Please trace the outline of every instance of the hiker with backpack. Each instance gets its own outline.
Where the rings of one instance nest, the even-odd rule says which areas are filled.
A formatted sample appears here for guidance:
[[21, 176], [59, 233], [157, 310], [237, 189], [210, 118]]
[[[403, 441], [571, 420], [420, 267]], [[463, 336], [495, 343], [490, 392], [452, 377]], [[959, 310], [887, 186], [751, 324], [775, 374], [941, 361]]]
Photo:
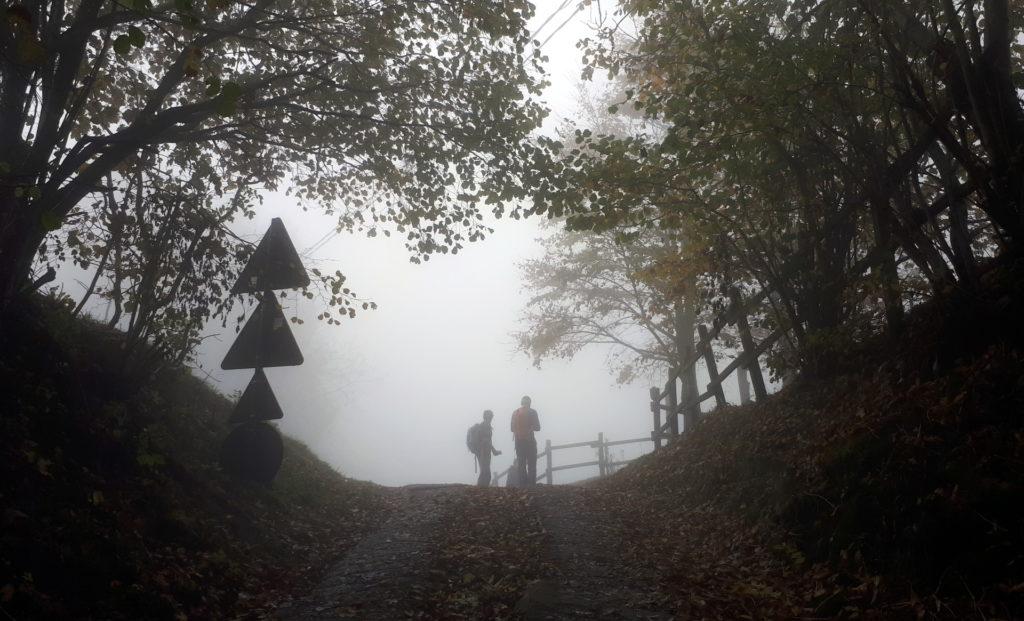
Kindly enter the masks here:
[[476, 464], [479, 469], [479, 475], [477, 484], [481, 487], [489, 487], [491, 479], [491, 473], [490, 464], [492, 455], [501, 455], [501, 451], [493, 448], [492, 437], [493, 430], [491, 424], [494, 413], [490, 410], [484, 410], [483, 415], [483, 420], [471, 426], [467, 432], [467, 448], [474, 454]]
[[530, 407], [532, 401], [528, 395], [521, 398], [521, 406], [512, 414], [511, 428], [514, 438], [520, 483], [525, 486], [536, 485], [536, 480], [537, 445], [534, 432], [541, 430], [537, 412]]

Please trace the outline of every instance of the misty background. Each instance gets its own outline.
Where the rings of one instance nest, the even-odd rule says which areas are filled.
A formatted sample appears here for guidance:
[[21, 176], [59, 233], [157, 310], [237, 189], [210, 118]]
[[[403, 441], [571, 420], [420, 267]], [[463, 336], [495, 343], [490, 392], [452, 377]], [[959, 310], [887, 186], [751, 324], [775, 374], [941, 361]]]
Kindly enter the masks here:
[[[296, 200], [282, 193], [266, 193], [254, 219], [234, 222], [231, 227], [239, 237], [257, 244], [274, 217], [281, 217], [307, 269], [340, 270], [347, 278], [346, 286], [379, 306], [333, 327], [315, 319], [327, 306], [319, 297], [309, 301], [293, 290], [281, 302], [287, 316], [303, 320], [290, 325], [306, 360], [302, 366], [265, 370], [286, 417], [277, 423], [283, 432], [301, 441], [347, 476], [389, 485], [429, 482], [475, 482], [473, 457], [465, 447], [465, 432], [488, 409], [494, 410], [494, 444], [503, 454], [493, 459], [492, 470], [503, 472], [515, 458], [508, 421], [523, 395], [531, 395], [543, 428], [537, 435], [541, 451], [546, 439], [558, 444], [596, 439], [600, 431], [610, 440], [650, 437], [649, 386], [664, 384], [662, 374], [619, 385], [607, 367], [608, 350], [592, 345], [571, 360], [546, 361], [538, 370], [526, 354], [516, 351], [512, 333], [523, 328], [519, 319], [532, 294], [524, 289], [518, 263], [542, 256], [543, 219], [489, 221], [495, 233], [453, 255], [436, 255], [423, 264], [412, 264], [400, 236], [367, 238], [361, 234], [335, 231], [337, 219], [315, 209], [303, 210]], [[550, 133], [577, 116], [582, 97], [599, 94], [606, 85], [598, 78], [586, 83], [580, 79], [582, 64], [576, 45], [601, 17], [596, 6], [581, 11], [565, 0], [540, 0], [530, 29], [543, 44], [549, 85], [543, 98], [551, 112], [543, 130]], [[219, 364], [236, 335], [233, 321], [225, 329], [215, 320], [197, 352], [195, 372], [224, 394], [237, 395], [251, 379], [252, 370], [222, 371]], [[594, 460], [594, 448], [556, 451], [555, 465]], [[629, 459], [652, 450], [651, 442], [612, 447], [613, 460]], [[556, 472], [555, 483], [597, 476], [597, 467]], [[61, 276], [68, 291], [82, 289], [86, 278], [71, 268]], [[87, 310], [101, 319], [109, 310], [106, 302], [96, 301]], [[730, 402], [738, 402], [735, 385], [729, 384], [725, 391]], [[697, 370], [701, 387], [707, 383], [705, 371]]]

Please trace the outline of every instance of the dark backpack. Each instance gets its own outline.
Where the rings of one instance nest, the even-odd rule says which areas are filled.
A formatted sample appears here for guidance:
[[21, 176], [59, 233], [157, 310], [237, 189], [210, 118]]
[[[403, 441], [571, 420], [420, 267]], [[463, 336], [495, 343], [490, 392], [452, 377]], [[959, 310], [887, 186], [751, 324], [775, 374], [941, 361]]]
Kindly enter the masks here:
[[481, 441], [481, 423], [476, 423], [467, 430], [466, 442], [468, 450], [473, 454], [477, 454], [479, 450], [479, 445]]

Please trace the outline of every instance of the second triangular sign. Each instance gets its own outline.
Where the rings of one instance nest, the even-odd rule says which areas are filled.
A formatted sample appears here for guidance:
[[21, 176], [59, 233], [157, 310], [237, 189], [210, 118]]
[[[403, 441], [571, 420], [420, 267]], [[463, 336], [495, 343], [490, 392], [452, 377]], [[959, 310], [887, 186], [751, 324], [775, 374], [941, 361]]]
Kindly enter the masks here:
[[266, 367], [293, 366], [302, 364], [303, 357], [285, 318], [273, 294], [267, 292], [244, 326], [222, 362], [221, 368], [227, 370]]

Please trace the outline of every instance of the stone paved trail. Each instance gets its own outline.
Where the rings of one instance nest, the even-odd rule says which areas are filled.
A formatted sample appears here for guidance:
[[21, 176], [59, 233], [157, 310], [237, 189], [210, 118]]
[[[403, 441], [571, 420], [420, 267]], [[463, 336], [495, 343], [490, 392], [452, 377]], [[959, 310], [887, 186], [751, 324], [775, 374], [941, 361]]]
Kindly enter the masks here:
[[671, 615], [659, 608], [657, 593], [636, 582], [636, 571], [626, 571], [615, 551], [623, 538], [615, 521], [592, 509], [589, 500], [594, 491], [587, 488], [556, 486], [537, 488], [535, 507], [541, 522], [550, 534], [549, 551], [558, 571], [554, 576], [537, 582], [527, 588], [515, 610], [524, 619], [672, 619]]
[[[404, 507], [375, 533], [357, 545], [328, 572], [316, 589], [278, 608], [278, 618], [287, 620], [356, 619], [371, 621], [411, 618], [473, 618], [462, 609], [447, 607], [446, 603], [464, 601], [465, 596], [443, 593], [453, 576], [463, 576], [463, 567], [446, 565], [444, 572], [438, 570], [444, 529], [467, 519], [458, 510], [485, 494], [499, 514], [507, 497], [509, 511], [516, 511], [515, 522], [502, 523], [502, 534], [515, 542], [515, 523], [539, 523], [543, 535], [532, 544], [544, 559], [543, 570], [510, 595], [510, 610], [500, 616], [516, 619], [672, 619], [670, 612], [660, 609], [657, 593], [645, 586], [652, 583], [638, 579], [635, 567], [626, 571], [615, 551], [623, 538], [614, 521], [589, 508], [592, 489], [564, 486], [538, 487], [514, 505], [512, 493], [505, 490], [480, 490], [464, 486], [416, 486], [404, 489]], [[513, 566], [514, 560], [498, 558], [495, 566]], [[501, 555], [500, 545], [490, 551]], [[427, 609], [424, 601], [436, 602]]]
[[407, 595], [426, 582], [430, 566], [429, 549], [443, 519], [448, 518], [438, 501], [445, 494], [460, 493], [459, 487], [437, 486], [408, 487], [403, 510], [382, 525], [380, 529], [358, 544], [328, 572], [323, 581], [309, 594], [278, 609], [280, 619], [357, 619], [369, 621], [387, 621], [408, 616]]

